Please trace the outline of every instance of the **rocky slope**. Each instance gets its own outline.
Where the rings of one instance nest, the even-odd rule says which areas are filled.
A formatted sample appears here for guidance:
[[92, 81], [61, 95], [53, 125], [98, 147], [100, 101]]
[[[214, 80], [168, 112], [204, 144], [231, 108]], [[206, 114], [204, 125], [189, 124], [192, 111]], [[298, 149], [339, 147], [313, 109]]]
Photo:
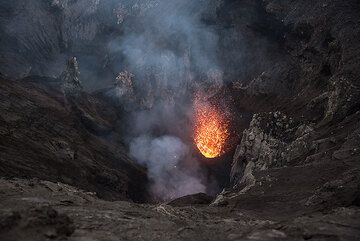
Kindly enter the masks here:
[[356, 207], [346, 207], [330, 209], [325, 213], [315, 212], [298, 217], [289, 215], [284, 209], [280, 216], [276, 211], [268, 217], [259, 210], [241, 209], [198, 206], [175, 207], [167, 205], [143, 205], [126, 202], [108, 202], [98, 199], [92, 195], [65, 184], [34, 180], [6, 180], [0, 179], [1, 204], [0, 221], [0, 238], [5, 241], [20, 240], [79, 240], [305, 240], [358, 240], [360, 236], [359, 215], [360, 209]]
[[[307, 210], [321, 210], [335, 206], [358, 205], [359, 195], [359, 144], [354, 137], [359, 129], [359, 68], [360, 64], [359, 53], [359, 4], [356, 0], [345, 3], [338, 1], [319, 1], [313, 7], [306, 1], [264, 1], [258, 4], [248, 1], [230, 2], [228, 6], [236, 12], [249, 8], [271, 20], [273, 32], [266, 31], [267, 24], [258, 17], [248, 26], [252, 29], [251, 33], [259, 35], [283, 57], [288, 60], [288, 64], [271, 66], [268, 58], [257, 60], [268, 65], [261, 74], [247, 84], [233, 85], [235, 101], [242, 111], [255, 112], [249, 127], [245, 130], [235, 153], [231, 174], [232, 186], [217, 197], [213, 205], [231, 205], [242, 208], [247, 207], [260, 208], [291, 212], [303, 212]], [[235, 28], [244, 28], [243, 24], [237, 17], [228, 19]], [[295, 73], [278, 78], [279, 68], [283, 72], [291, 73], [295, 68]], [[274, 90], [266, 86], [275, 86]]]
[[128, 157], [114, 129], [118, 118], [116, 112], [112, 107], [88, 94], [81, 92], [76, 101], [69, 102], [62, 92], [59, 82], [46, 78], [33, 77], [22, 81], [12, 81], [0, 80], [0, 145], [1, 149], [0, 164], [0, 176], [5, 177], [30, 177], [73, 184], [86, 190], [98, 193], [102, 197], [108, 199], [131, 199], [140, 201], [144, 200], [146, 177], [145, 170], [131, 161]]

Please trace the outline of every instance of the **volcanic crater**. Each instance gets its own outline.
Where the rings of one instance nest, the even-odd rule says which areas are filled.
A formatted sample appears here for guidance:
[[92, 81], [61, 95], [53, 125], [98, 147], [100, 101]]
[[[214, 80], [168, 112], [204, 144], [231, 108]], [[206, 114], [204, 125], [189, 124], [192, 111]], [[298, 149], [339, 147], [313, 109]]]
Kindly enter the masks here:
[[24, 0], [12, 1], [0, 0], [0, 240], [8, 241], [33, 240], [257, 240], [360, 240], [360, 1], [320, 0], [203, 0], [199, 1], [183, 0]]

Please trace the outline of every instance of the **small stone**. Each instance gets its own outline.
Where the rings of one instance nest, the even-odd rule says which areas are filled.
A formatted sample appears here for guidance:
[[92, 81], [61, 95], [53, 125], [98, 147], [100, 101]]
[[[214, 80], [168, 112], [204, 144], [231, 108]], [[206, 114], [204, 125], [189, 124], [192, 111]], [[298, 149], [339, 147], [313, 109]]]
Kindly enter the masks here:
[[255, 137], [254, 133], [250, 133], [248, 138], [251, 142], [252, 141], [256, 138]]
[[57, 234], [55, 230], [48, 230], [44, 235], [48, 238], [53, 239], [57, 237]]

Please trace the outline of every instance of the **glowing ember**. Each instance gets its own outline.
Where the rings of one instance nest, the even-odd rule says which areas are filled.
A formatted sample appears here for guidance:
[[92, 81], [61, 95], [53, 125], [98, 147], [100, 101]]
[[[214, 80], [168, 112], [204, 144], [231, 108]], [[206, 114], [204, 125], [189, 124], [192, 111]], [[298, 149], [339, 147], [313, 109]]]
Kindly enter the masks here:
[[194, 140], [197, 147], [202, 154], [207, 158], [215, 158], [221, 156], [225, 152], [225, 148], [226, 142], [229, 136], [228, 126], [229, 128], [228, 122], [225, 115], [215, 106], [197, 97], [194, 104], [195, 112]]

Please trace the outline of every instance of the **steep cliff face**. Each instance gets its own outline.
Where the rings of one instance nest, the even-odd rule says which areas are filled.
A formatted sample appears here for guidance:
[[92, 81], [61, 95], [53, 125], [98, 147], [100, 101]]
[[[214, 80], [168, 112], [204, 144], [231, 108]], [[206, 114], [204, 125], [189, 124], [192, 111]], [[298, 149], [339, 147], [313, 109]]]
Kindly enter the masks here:
[[[220, 47], [224, 66], [225, 75], [232, 84], [238, 104], [241, 108], [255, 112], [267, 110], [272, 111], [282, 108], [299, 116], [303, 115], [311, 121], [318, 122], [322, 119], [324, 124], [337, 117], [341, 118], [356, 111], [359, 107], [358, 99], [359, 89], [358, 81], [359, 71], [357, 67], [359, 63], [359, 30], [358, 26], [359, 18], [359, 4], [356, 0], [345, 3], [338, 1], [319, 1], [315, 4], [311, 4], [307, 1], [225, 1], [219, 11], [219, 25], [223, 26], [223, 31], [220, 38]], [[269, 95], [273, 99], [271, 104], [266, 105]]]
[[81, 91], [77, 96], [64, 96], [60, 88], [61, 83], [51, 79], [35, 78], [18, 81], [8, 81], [1, 79], [0, 90], [0, 103], [1, 107], [0, 116], [0, 143], [1, 147], [0, 166], [0, 175], [7, 178], [16, 177], [28, 178], [33, 177], [41, 179], [62, 182], [80, 187], [88, 191], [95, 192], [101, 197], [109, 200], [117, 199], [141, 201], [146, 200], [146, 175], [145, 170], [131, 161], [127, 155], [120, 139], [114, 131], [117, 119], [117, 113], [113, 108], [102, 101]]
[[359, 112], [349, 116], [339, 123], [329, 126], [325, 129], [289, 121], [282, 117], [280, 121], [275, 119], [273, 115], [284, 116], [276, 112], [254, 116], [250, 126], [244, 133], [241, 142], [235, 153], [231, 174], [233, 187], [222, 193], [213, 204], [222, 205], [227, 204], [255, 209], [266, 203], [267, 208], [287, 208], [292, 211], [296, 210], [301, 212], [305, 210], [322, 209], [338, 206], [358, 205], [359, 191], [359, 165], [358, 160], [360, 153], [353, 137], [359, 128]]
[[[359, 128], [359, 67], [360, 63], [359, 54], [359, 4], [356, 0], [345, 3], [339, 1], [321, 2], [311, 5], [306, 1], [264, 1], [259, 5], [266, 16], [280, 23], [276, 28], [282, 31], [281, 38], [268, 38], [275, 35], [253, 28], [249, 30], [259, 34], [280, 48], [279, 52], [296, 67], [296, 74], [275, 80], [265, 76], [276, 76], [277, 68], [267, 69], [247, 84], [233, 85], [238, 105], [241, 109], [255, 113], [248, 129], [243, 132], [243, 136], [235, 154], [231, 172], [232, 188], [223, 192], [213, 204], [222, 205], [229, 203], [236, 206], [258, 208], [265, 202], [271, 208], [287, 208], [295, 210], [318, 209], [328, 208], [332, 206], [356, 205], [359, 194], [359, 165], [356, 161], [359, 157], [359, 148], [350, 141]], [[279, 81], [289, 87], [285, 93], [280, 87], [276, 93], [265, 85], [276, 85]], [[245, 8], [246, 1], [232, 2], [234, 8]], [[287, 206], [292, 202], [298, 202], [298, 208]], [[237, 20], [233, 18], [233, 24], [237, 27]], [[265, 27], [266, 23], [260, 23], [259, 27]], [[269, 58], [263, 60], [270, 65]], [[286, 66], [284, 71], [291, 71]]]

